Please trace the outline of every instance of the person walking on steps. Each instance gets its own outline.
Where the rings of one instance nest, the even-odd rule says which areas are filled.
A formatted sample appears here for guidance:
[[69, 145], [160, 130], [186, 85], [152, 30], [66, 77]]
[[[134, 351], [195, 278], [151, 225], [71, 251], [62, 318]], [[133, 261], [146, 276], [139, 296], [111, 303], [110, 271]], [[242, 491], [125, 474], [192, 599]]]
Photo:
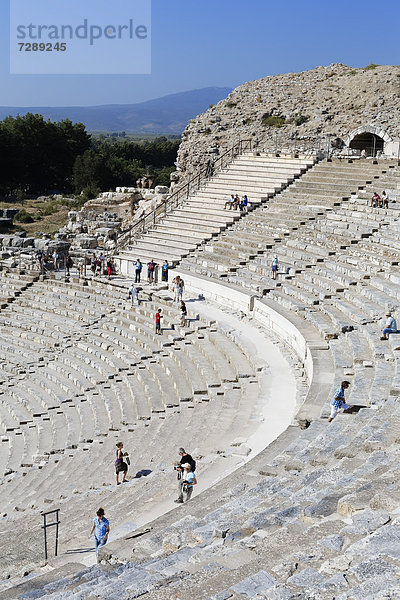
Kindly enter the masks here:
[[133, 282], [132, 285], [130, 289], [129, 290], [129, 297], [131, 301], [131, 306], [133, 306], [135, 299], [138, 306], [140, 305], [139, 294], [138, 290], [135, 284]]
[[178, 482], [178, 491], [179, 495], [175, 502], [178, 503], [183, 503], [184, 501], [183, 495], [186, 494], [186, 503], [190, 500], [193, 490], [193, 486], [197, 484], [197, 480], [195, 474], [191, 469], [191, 465], [188, 463], [184, 463], [182, 466], [183, 470], [183, 474], [182, 478]]
[[383, 328], [382, 329], [382, 335], [380, 339], [383, 340], [388, 340], [390, 334], [397, 333], [397, 325], [396, 321], [392, 315], [391, 312], [387, 312], [389, 313], [386, 313], [386, 320]]
[[271, 268], [273, 281], [274, 280], [276, 280], [279, 266], [278, 262], [278, 258], [279, 257], [275, 256], [272, 262]]
[[340, 387], [336, 391], [332, 400], [331, 401], [331, 411], [330, 416], [328, 420], [329, 423], [333, 421], [337, 414], [338, 414], [339, 410], [343, 408], [345, 410], [350, 407], [345, 403], [345, 390], [349, 388], [350, 382], [346, 381], [342, 381]]
[[143, 267], [143, 266], [139, 258], [138, 257], [134, 264], [135, 266], [135, 283], [140, 283], [141, 272]]
[[115, 466], [116, 472], [116, 484], [120, 486], [119, 477], [119, 473], [123, 473], [122, 483], [127, 482], [126, 476], [127, 476], [129, 458], [127, 458], [126, 462], [124, 461], [124, 457], [128, 457], [128, 454], [123, 452], [123, 442], [117, 442], [116, 447], [117, 447], [116, 456]]
[[192, 473], [193, 472], [195, 472], [196, 468], [196, 462], [192, 457], [191, 455], [187, 453], [183, 447], [181, 447], [178, 452], [179, 452], [180, 459], [179, 463], [176, 464], [175, 468], [178, 472], [178, 478], [179, 480], [183, 472], [183, 465], [187, 463], [190, 464]]
[[92, 527], [89, 537], [89, 539], [92, 535], [94, 531], [95, 533], [94, 537], [95, 543], [96, 556], [98, 553], [98, 548], [106, 544], [110, 530], [109, 522], [105, 516], [105, 512], [103, 508], [100, 507], [97, 512], [97, 516], [94, 518]]
[[157, 335], [161, 335], [161, 319], [163, 318], [161, 312], [161, 308], [159, 308], [155, 316], [155, 334]]

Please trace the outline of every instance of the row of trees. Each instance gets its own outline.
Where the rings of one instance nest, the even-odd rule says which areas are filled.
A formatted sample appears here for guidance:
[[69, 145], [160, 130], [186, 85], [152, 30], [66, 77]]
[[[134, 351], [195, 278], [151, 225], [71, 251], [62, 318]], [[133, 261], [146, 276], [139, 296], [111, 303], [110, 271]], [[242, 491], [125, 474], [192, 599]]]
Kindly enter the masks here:
[[82, 123], [74, 124], [68, 119], [56, 123], [44, 120], [42, 116], [29, 113], [25, 116], [9, 117], [0, 122], [0, 193], [3, 197], [21, 195], [37, 195], [57, 192], [68, 193], [84, 193], [90, 197], [99, 191], [113, 189], [118, 185], [134, 186], [138, 178], [146, 174], [151, 175], [157, 184], [169, 185], [169, 176], [174, 167], [179, 144], [177, 140], [170, 141], [163, 137], [151, 141], [141, 142], [120, 141], [116, 143], [92, 139]]

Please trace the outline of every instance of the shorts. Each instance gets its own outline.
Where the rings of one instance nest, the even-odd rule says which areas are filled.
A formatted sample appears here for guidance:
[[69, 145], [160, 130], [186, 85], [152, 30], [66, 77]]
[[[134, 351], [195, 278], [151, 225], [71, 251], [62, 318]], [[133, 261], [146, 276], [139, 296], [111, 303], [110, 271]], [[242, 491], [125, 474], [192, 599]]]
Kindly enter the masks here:
[[116, 474], [118, 474], [121, 472], [127, 472], [128, 470], [128, 465], [123, 461], [119, 462], [116, 462], [115, 466], [116, 468]]
[[277, 266], [273, 265], [272, 267], [272, 271], [275, 272], [277, 271]]
[[155, 324], [156, 331], [160, 331], [161, 329], [161, 325], [160, 323], [156, 323], [156, 326]]

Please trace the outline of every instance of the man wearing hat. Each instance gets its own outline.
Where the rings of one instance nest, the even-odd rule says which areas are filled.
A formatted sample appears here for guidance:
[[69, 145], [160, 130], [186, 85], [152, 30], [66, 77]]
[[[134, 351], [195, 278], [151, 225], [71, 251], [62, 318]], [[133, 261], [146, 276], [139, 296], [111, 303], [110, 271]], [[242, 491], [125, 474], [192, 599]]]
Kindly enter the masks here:
[[382, 329], [382, 335], [381, 340], [388, 340], [389, 338], [388, 336], [392, 333], [396, 333], [397, 331], [397, 326], [396, 321], [391, 314], [391, 312], [386, 313], [387, 318], [384, 326]]
[[178, 491], [179, 495], [175, 502], [178, 503], [184, 503], [183, 494], [186, 493], [186, 502], [190, 500], [193, 490], [193, 485], [198, 484], [195, 475], [192, 471], [190, 463], [184, 463], [182, 466], [183, 470], [183, 474], [182, 479], [178, 481]]

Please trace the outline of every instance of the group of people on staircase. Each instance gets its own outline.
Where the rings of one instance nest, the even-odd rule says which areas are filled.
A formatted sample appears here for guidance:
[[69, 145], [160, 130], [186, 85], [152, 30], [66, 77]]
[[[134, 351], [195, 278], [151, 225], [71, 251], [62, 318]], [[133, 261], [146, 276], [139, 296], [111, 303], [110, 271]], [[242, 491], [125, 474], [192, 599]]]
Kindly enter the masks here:
[[231, 197], [226, 201], [224, 207], [224, 211], [228, 206], [229, 210], [235, 210], [239, 209], [242, 212], [247, 212], [249, 203], [247, 195], [245, 195], [240, 199], [239, 195], [237, 193], [236, 195], [232, 194], [231, 193]]

